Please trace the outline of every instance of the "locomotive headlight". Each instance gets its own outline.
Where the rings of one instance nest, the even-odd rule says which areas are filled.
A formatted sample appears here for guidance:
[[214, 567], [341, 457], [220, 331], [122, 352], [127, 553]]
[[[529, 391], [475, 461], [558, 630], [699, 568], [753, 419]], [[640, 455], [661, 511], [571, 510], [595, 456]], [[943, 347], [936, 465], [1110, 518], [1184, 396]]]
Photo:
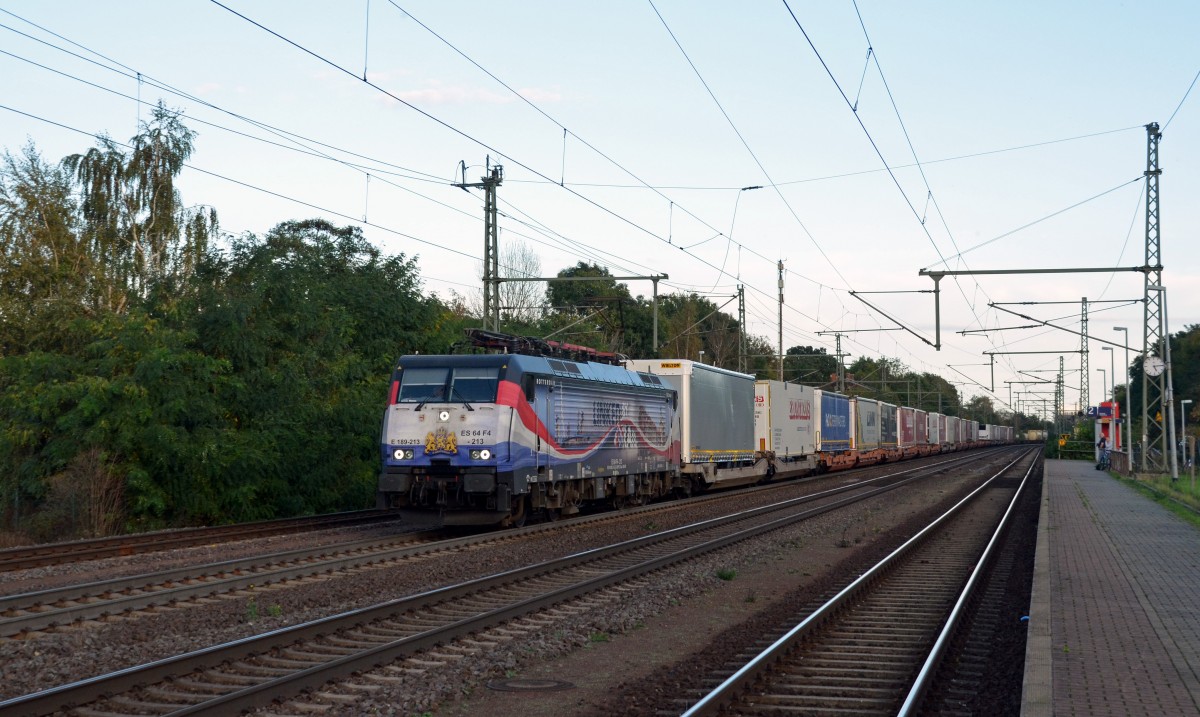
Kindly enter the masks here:
[[393, 458], [396, 460], [410, 460], [413, 458], [414, 454], [412, 449], [402, 449], [398, 448], [393, 451]]
[[491, 453], [489, 449], [484, 449], [479, 452], [479, 456], [481, 460], [487, 460], [491, 458]]
[[450, 416], [449, 412], [443, 409], [439, 414], [439, 420], [443, 422], [448, 421]]

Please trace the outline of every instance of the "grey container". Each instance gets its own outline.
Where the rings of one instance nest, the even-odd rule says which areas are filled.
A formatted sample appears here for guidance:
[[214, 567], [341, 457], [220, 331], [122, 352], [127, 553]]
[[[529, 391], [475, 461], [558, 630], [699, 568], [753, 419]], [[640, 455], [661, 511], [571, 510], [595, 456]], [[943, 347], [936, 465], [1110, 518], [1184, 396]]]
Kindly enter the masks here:
[[755, 376], [727, 370], [688, 360], [678, 359], [645, 360], [626, 360], [627, 369], [658, 375], [664, 383], [675, 389], [679, 401], [677, 414], [680, 419], [681, 459], [684, 464], [710, 463], [733, 464], [754, 461], [755, 452], [754, 429]]

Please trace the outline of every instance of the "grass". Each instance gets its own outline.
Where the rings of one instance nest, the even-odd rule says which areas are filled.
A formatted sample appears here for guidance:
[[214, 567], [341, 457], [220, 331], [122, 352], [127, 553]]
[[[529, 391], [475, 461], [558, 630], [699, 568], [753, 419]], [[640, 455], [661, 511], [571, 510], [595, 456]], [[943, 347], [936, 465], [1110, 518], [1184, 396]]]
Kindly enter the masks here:
[[716, 577], [724, 581], [730, 581], [734, 580], [737, 574], [737, 570], [730, 568], [724, 568], [717, 570]]
[[1119, 480], [1163, 506], [1193, 526], [1200, 527], [1200, 488], [1193, 484], [1190, 475], [1172, 482], [1169, 476], [1156, 476], [1139, 479], [1130, 479], [1112, 474]]

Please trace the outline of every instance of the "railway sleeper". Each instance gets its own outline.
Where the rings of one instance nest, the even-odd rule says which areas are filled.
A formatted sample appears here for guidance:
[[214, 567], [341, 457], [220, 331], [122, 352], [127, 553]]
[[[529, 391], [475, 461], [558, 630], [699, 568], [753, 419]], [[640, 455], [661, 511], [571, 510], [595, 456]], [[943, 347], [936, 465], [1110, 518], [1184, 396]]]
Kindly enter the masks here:
[[202, 693], [178, 690], [160, 686], [152, 686], [145, 688], [145, 693], [152, 696], [175, 702], [200, 703], [208, 700], [212, 693]]
[[[212, 685], [214, 689], [222, 686], [235, 687], [240, 687], [256, 685], [262, 683], [262, 676], [255, 676], [231, 673], [212, 669], [201, 673], [204, 678], [208, 680], [207, 684]], [[230, 690], [222, 689], [218, 694], [222, 694]], [[279, 674], [265, 675], [269, 677], [275, 676]]]
[[359, 697], [355, 695], [347, 695], [338, 693], [326, 692], [317, 692], [313, 694], [319, 698], [334, 703], [344, 705], [353, 705], [358, 703]]

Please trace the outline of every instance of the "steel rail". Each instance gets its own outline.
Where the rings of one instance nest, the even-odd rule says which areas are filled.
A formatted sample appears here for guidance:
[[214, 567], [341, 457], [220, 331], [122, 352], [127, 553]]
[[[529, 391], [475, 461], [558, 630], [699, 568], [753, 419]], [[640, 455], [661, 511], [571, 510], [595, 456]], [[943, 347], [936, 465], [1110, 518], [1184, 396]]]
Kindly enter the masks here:
[[936, 640], [902, 705], [897, 717], [909, 717], [917, 710], [932, 681], [953, 635], [967, 609], [967, 604], [981, 583], [997, 552], [997, 546], [1008, 527], [1016, 510], [1017, 502], [1022, 496], [1030, 476], [1037, 465], [1035, 460], [1027, 470], [997, 527], [994, 531]]
[[874, 566], [869, 569], [726, 679], [683, 713], [682, 717], [698, 717], [718, 714], [733, 703], [746, 688], [773, 668], [795, 644], [822, 625], [840, 610], [861, 595], [878, 578], [972, 502], [1015, 465], [1031, 454], [1033, 450], [1027, 450], [966, 496]]
[[289, 518], [221, 526], [213, 526], [105, 537], [68, 542], [21, 546], [0, 550], [0, 572], [96, 559], [162, 551], [176, 548], [209, 544], [219, 539], [223, 542], [303, 530], [316, 530], [347, 525], [391, 520], [396, 517], [393, 511], [372, 509], [298, 518]]
[[[28, 593], [0, 597], [0, 636], [11, 636], [60, 626], [76, 621], [103, 617], [255, 586], [264, 586], [331, 571], [349, 569], [431, 553], [511, 539], [546, 530], [567, 528], [598, 520], [609, 520], [633, 513], [604, 514], [562, 524], [545, 524], [503, 533], [409, 544], [422, 539], [418, 534], [384, 539], [370, 539], [337, 545], [302, 549], [89, 583]], [[886, 474], [832, 490], [852, 490], [859, 486], [931, 467], [951, 465], [975, 459], [971, 454]], [[825, 491], [801, 497], [796, 500], [812, 500], [833, 493]]]
[[[424, 648], [629, 579], [890, 490], [944, 470], [941, 464], [902, 472], [910, 475], [885, 486], [861, 486], [858, 495], [838, 496], [828, 504], [770, 519], [771, 512], [787, 511], [813, 499], [811, 495], [716, 518], [533, 565], [281, 629], [0, 702], [0, 714], [41, 715], [77, 706], [173, 677], [284, 648], [343, 629], [393, 617], [415, 609], [428, 616], [430, 605], [449, 603], [461, 604], [466, 598], [500, 586], [507, 591], [562, 571], [651, 548], [670, 551], [625, 565], [604, 574], [561, 587], [554, 587], [539, 596], [531, 597], [383, 645], [207, 700], [202, 704], [182, 708], [170, 714], [225, 714], [270, 703], [286, 691], [301, 690], [353, 672], [364, 670]], [[695, 543], [701, 532], [729, 528], [735, 523], [762, 517], [767, 521]], [[677, 550], [665, 544], [681, 541], [693, 543]]]

